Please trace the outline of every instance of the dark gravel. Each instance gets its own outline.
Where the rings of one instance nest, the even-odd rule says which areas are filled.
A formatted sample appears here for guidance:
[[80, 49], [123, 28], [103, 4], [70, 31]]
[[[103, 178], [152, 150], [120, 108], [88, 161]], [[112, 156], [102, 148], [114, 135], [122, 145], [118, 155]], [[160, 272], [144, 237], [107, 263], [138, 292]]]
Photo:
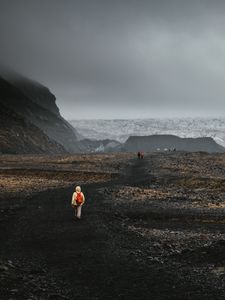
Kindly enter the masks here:
[[[147, 187], [151, 184], [160, 185], [158, 178], [164, 174], [148, 171], [153, 168], [154, 158], [150, 157], [140, 161], [134, 160], [130, 162], [121, 179], [105, 183], [92, 184], [83, 186], [87, 201], [83, 209], [83, 218], [79, 222], [74, 219], [70, 204], [73, 187], [64, 189], [45, 191], [26, 201], [20, 201], [19, 197], [11, 201], [9, 206], [2, 210], [0, 214], [0, 299], [120, 299], [172, 299], [195, 299], [204, 300], [225, 299], [225, 243], [223, 236], [225, 229], [223, 224], [207, 224], [201, 225], [200, 221], [193, 222], [193, 214], [182, 215], [172, 222], [169, 210], [163, 218], [157, 207], [152, 212], [149, 206], [146, 218], [146, 204], [135, 214], [136, 207], [127, 207], [123, 205], [114, 205], [113, 198], [110, 205], [110, 191], [107, 195], [107, 189], [112, 189], [119, 184], [132, 186]], [[188, 243], [180, 246], [178, 238], [171, 240], [171, 231], [180, 231], [192, 234], [206, 231], [219, 236], [204, 244]], [[152, 230], [163, 230], [162, 236], [151, 238], [141, 232]], [[201, 217], [207, 217], [208, 211], [200, 211]], [[128, 230], [133, 226], [135, 230]]]

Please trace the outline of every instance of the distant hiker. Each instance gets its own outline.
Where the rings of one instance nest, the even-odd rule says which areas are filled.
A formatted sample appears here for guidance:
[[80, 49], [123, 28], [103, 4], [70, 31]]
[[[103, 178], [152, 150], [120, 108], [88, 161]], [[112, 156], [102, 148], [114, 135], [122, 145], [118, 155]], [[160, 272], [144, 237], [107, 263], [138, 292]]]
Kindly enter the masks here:
[[71, 204], [75, 211], [75, 216], [77, 219], [81, 219], [81, 209], [85, 201], [85, 199], [84, 195], [81, 191], [81, 187], [80, 186], [76, 186], [75, 191], [73, 194], [72, 198], [72, 202]]
[[145, 158], [144, 157], [144, 153], [142, 151], [140, 154], [141, 159]]
[[138, 159], [140, 159], [141, 155], [140, 151], [138, 151], [138, 155], [137, 153]]

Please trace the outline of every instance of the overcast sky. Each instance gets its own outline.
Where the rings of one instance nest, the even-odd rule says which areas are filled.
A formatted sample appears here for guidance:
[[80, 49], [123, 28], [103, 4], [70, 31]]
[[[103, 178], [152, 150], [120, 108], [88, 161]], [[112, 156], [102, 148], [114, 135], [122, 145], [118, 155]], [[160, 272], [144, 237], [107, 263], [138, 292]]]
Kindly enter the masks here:
[[48, 86], [57, 98], [57, 103], [63, 116], [68, 119], [91, 118], [123, 118], [199, 116], [225, 116], [225, 1], [213, 0], [49, 0], [0, 0], [0, 60], [14, 69]]

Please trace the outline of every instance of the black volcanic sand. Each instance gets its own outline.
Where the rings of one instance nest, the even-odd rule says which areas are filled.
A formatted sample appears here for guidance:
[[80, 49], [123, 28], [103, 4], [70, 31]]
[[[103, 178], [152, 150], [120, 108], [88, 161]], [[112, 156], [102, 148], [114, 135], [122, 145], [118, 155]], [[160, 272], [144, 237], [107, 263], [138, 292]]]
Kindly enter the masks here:
[[[133, 160], [119, 180], [82, 186], [87, 199], [83, 212], [83, 218], [79, 222], [74, 219], [70, 204], [73, 188], [54, 190], [43, 192], [28, 200], [16, 205], [16, 199], [12, 209], [6, 208], [1, 211], [0, 218], [0, 280], [1, 284], [0, 299], [159, 299], [225, 299], [225, 241], [223, 237], [225, 233], [225, 225], [223, 221], [223, 211], [213, 210], [171, 210], [166, 211], [157, 207], [151, 209], [151, 205], [129, 207], [129, 204], [114, 205], [113, 199], [110, 195], [110, 190], [119, 185], [147, 188], [152, 184], [159, 188], [162, 183], [167, 184], [170, 180], [169, 172], [165, 175], [157, 167], [157, 160], [161, 159], [161, 154], [147, 157], [143, 160]], [[198, 244], [198, 236], [201, 232], [217, 236], [209, 242]], [[150, 231], [162, 232], [161, 236], [149, 238], [141, 232]], [[171, 233], [176, 236], [175, 232], [183, 234], [183, 240], [177, 244], [176, 237], [170, 242]], [[161, 180], [166, 175], [167, 182]], [[201, 222], [208, 219], [212, 221]], [[188, 242], [184, 243], [186, 237]]]

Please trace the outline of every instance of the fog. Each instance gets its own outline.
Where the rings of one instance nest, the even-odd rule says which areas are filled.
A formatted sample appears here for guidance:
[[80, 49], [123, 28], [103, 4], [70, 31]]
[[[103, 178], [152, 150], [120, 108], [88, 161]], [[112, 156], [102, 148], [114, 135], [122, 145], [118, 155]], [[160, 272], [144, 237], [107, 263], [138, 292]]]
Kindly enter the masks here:
[[99, 118], [107, 119], [114, 118], [182, 117], [193, 116], [224, 116], [225, 99], [225, 1], [205, 1], [195, 0], [185, 1], [117, 0], [113, 1], [101, 0], [86, 1], [32, 0], [0, 0], [0, 34], [1, 40], [0, 61], [17, 71], [46, 85], [57, 96], [57, 103], [63, 116], [68, 119]]

